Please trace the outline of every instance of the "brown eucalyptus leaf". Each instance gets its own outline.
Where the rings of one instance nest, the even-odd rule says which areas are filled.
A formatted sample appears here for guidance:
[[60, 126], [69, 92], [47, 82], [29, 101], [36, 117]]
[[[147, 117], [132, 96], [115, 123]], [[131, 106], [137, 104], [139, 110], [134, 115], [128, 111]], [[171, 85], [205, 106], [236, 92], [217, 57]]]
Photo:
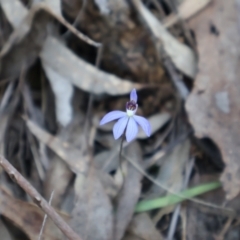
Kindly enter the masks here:
[[71, 169], [75, 172], [81, 172], [85, 171], [86, 167], [86, 159], [83, 159], [83, 155], [82, 151], [71, 146], [68, 142], [63, 140], [48, 133], [48, 132], [41, 128], [31, 120], [26, 120], [27, 127], [28, 127], [32, 134], [45, 144], [57, 154], [60, 158], [66, 162]]
[[78, 174], [74, 184], [76, 200], [74, 208], [72, 212], [72, 217], [70, 225], [77, 233], [81, 233], [82, 238], [85, 240], [109, 240], [113, 239], [113, 220], [112, 213], [113, 209], [109, 199], [102, 185], [94, 168], [91, 168], [86, 177], [84, 174]]
[[[18, 227], [32, 240], [37, 240], [42, 224], [43, 219], [45, 214], [34, 204], [29, 203], [16, 199], [12, 196], [10, 194], [3, 186], [0, 186], [0, 204], [1, 214], [12, 222]], [[65, 239], [61, 232], [50, 219], [48, 219], [45, 226], [42, 239], [49, 240], [60, 240]], [[62, 215], [66, 220], [68, 219], [66, 215]]]
[[230, 1], [218, 0], [214, 0], [206, 9], [195, 18], [190, 21], [191, 26], [194, 31], [198, 43], [199, 61], [199, 70], [194, 88], [187, 101], [186, 106], [190, 121], [194, 127], [196, 136], [200, 138], [205, 137], [209, 137], [216, 143], [220, 150], [226, 166], [221, 178], [226, 194], [227, 199], [233, 199], [240, 191], [240, 147], [240, 130], [239, 126], [240, 106], [240, 88], [239, 84], [240, 68], [240, 54], [239, 15], [239, 1], [229, 0]]
[[46, 175], [46, 178], [44, 180], [44, 194], [48, 199], [54, 189], [54, 197], [52, 201], [51, 205], [59, 208], [68, 187], [73, 175], [72, 171], [68, 168], [67, 164], [60, 159], [57, 155], [55, 155], [51, 157], [50, 165]]
[[[128, 162], [127, 167], [126, 174], [124, 174], [123, 185], [117, 199], [116, 213], [115, 217], [114, 236], [116, 240], [121, 240], [124, 235], [129, 223], [131, 220], [134, 213], [136, 203], [137, 203], [140, 196], [141, 188], [141, 183], [142, 175], [132, 164]], [[125, 149], [124, 153], [124, 157], [130, 158], [133, 161], [140, 165], [142, 161], [142, 154], [141, 149], [138, 143], [134, 141]]]
[[48, 37], [45, 42], [44, 47], [40, 55], [46, 70], [49, 71], [54, 71], [69, 81], [77, 87], [85, 91], [94, 93], [95, 94], [100, 94], [107, 93], [111, 95], [119, 95], [128, 93], [134, 88], [138, 89], [142, 86], [139, 84], [133, 83], [129, 81], [121, 79], [116, 76], [109, 74], [98, 69], [92, 65], [84, 61], [78, 57], [59, 41], [53, 37]]
[[[59, 207], [68, 188], [72, 179], [73, 175], [72, 171], [69, 169], [67, 161], [70, 161], [70, 158], [67, 158], [67, 154], [65, 155], [66, 157], [65, 161], [62, 161], [58, 154], [59, 149], [53, 156], [51, 156], [50, 166], [47, 172], [47, 176], [44, 182], [44, 190], [45, 196], [49, 197], [54, 188], [54, 197], [52, 201], [52, 205]], [[75, 114], [75, 115], [72, 121], [68, 126], [61, 129], [56, 137], [62, 141], [76, 151], [76, 154], [80, 159], [82, 155], [81, 144], [81, 137], [79, 137], [83, 134], [83, 130], [81, 124], [83, 121], [83, 116], [80, 114]], [[77, 158], [73, 158], [73, 163], [74, 161], [78, 162]], [[56, 150], [52, 149], [54, 152]]]
[[147, 24], [151, 31], [153, 35], [156, 39], [160, 40], [163, 45], [164, 49], [175, 65], [177, 69], [178, 69], [188, 76], [192, 78], [194, 78], [196, 74], [197, 66], [197, 60], [195, 54], [188, 46], [181, 43], [173, 36], [168, 32], [160, 21], [147, 9], [141, 1], [142, 0], [133, 0], [133, 2], [135, 6], [139, 13]]
[[[38, 49], [34, 44], [34, 41], [25, 40], [22, 44], [21, 48], [17, 48], [24, 57], [30, 55], [29, 58], [23, 59], [21, 55], [16, 53], [16, 49], [12, 47], [12, 42], [16, 41], [14, 36], [4, 51], [0, 56], [7, 51], [11, 51], [16, 59], [16, 71], [7, 72], [7, 69], [5, 65], [9, 61], [2, 61], [2, 77], [6, 77], [10, 74], [12, 76], [18, 74], [22, 67], [29, 66], [35, 59], [39, 53], [43, 43], [44, 45], [40, 55], [40, 56], [47, 74], [50, 72], [60, 76], [73, 84], [83, 90], [97, 94], [106, 93], [112, 95], [119, 95], [129, 93], [134, 88], [138, 89], [142, 87], [140, 84], [133, 83], [127, 80], [122, 79], [97, 69], [92, 65], [82, 60], [78, 57], [56, 38], [48, 36], [45, 42], [40, 36], [36, 37], [37, 33], [44, 35], [44, 39], [46, 36], [46, 32], [40, 30], [39, 25], [38, 28], [39, 32], [31, 31], [29, 35], [39, 43]], [[35, 12], [44, 14], [45, 18], [41, 21], [39, 20], [37, 25], [41, 24], [48, 23], [51, 12], [43, 5], [35, 6], [37, 7], [31, 9], [28, 15], [35, 18]], [[29, 27], [24, 25], [19, 25], [23, 27], [22, 31], [19, 27], [15, 30], [20, 33], [16, 34], [17, 36], [21, 33], [21, 38], [26, 35], [24, 34]], [[17, 10], [25, 12], [18, 1], [17, 3], [18, 8], [13, 8], [17, 15], [18, 14]], [[7, 16], [11, 23], [16, 25], [16, 21], [9, 12]], [[22, 13], [18, 15], [18, 20], [25, 15]], [[28, 45], [28, 52], [25, 54], [24, 50]], [[34, 45], [29, 52], [30, 47], [29, 42]], [[59, 21], [64, 22], [63, 19], [58, 18]], [[13, 5], [16, 0], [11, 0]], [[35, 34], [33, 38], [32, 34]], [[11, 54], [8, 58], [12, 56]]]
[[[50, 134], [46, 131], [38, 126], [37, 124], [30, 120], [26, 120], [27, 127], [34, 136], [40, 141], [45, 144], [51, 149], [70, 167], [73, 172], [77, 173], [82, 172], [86, 172], [88, 168], [89, 160], [89, 156], [85, 155], [81, 148], [77, 148], [76, 143], [76, 139], [74, 140], [75, 144], [74, 143], [70, 143], [62, 139], [63, 137], [59, 138], [54, 136]], [[102, 176], [105, 174], [97, 172], [96, 174], [100, 174], [100, 178], [103, 185], [106, 190], [110, 195], [115, 194], [112, 188], [113, 184], [111, 180], [108, 176]], [[72, 174], [67, 170], [62, 169], [64, 165], [60, 164], [60, 170], [54, 168], [53, 172], [59, 171], [57, 175], [65, 176], [69, 180]], [[61, 186], [56, 187], [58, 188], [60, 196], [63, 192], [63, 186], [67, 187], [66, 182]], [[52, 191], [51, 184], [48, 186], [46, 186], [46, 196]], [[77, 135], [73, 134], [71, 136], [72, 139], [77, 138]], [[62, 134], [65, 135], [67, 131], [63, 131]], [[58, 204], [60, 200], [56, 200], [55, 203]], [[56, 180], [53, 176], [53, 181]]]

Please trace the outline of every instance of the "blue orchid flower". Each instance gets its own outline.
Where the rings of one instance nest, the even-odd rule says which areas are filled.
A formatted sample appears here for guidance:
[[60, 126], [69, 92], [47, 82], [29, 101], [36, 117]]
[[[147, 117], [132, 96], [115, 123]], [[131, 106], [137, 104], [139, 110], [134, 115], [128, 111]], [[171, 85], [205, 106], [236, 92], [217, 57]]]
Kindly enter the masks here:
[[108, 113], [104, 116], [100, 122], [100, 126], [114, 120], [118, 120], [115, 124], [113, 128], [113, 134], [115, 139], [118, 139], [125, 131], [126, 133], [126, 138], [127, 142], [129, 142], [133, 140], [136, 136], [138, 132], [139, 126], [141, 126], [141, 127], [147, 136], [149, 137], [151, 133], [151, 129], [149, 121], [143, 117], [135, 115], [136, 112], [138, 108], [137, 99], [137, 94], [135, 89], [133, 89], [130, 94], [130, 101], [126, 103], [126, 112], [120, 111], [113, 111]]

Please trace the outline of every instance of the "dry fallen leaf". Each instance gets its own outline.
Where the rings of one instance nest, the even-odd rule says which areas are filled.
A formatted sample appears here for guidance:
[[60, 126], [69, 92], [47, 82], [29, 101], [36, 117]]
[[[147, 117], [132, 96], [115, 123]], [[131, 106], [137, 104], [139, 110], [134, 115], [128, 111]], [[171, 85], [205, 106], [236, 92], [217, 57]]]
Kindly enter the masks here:
[[106, 73], [98, 69], [92, 65], [82, 60], [78, 57], [54, 37], [48, 37], [44, 45], [43, 50], [40, 55], [44, 65], [46, 65], [51, 69], [69, 81], [76, 86], [85, 91], [92, 92], [98, 94], [107, 93], [111, 95], [117, 95], [129, 93], [133, 88], [139, 89], [141, 85], [132, 83], [129, 81], [121, 79], [111, 74]]
[[[6, 189], [2, 186], [0, 186], [0, 207], [2, 215], [10, 220], [18, 227], [32, 240], [37, 240], [42, 224], [44, 213], [36, 205], [19, 200], [10, 195]], [[55, 226], [53, 222], [49, 219], [46, 224], [43, 235], [43, 239], [50, 240], [60, 240], [64, 239], [64, 238], [60, 230]], [[68, 216], [65, 216], [66, 221]]]
[[138, 11], [141, 15], [151, 30], [153, 34], [153, 36], [157, 38], [156, 39], [160, 40], [163, 45], [163, 47], [167, 54], [168, 54], [172, 61], [178, 69], [188, 76], [192, 78], [194, 78], [196, 74], [197, 66], [197, 60], [195, 55], [193, 51], [187, 46], [181, 43], [165, 29], [161, 22], [148, 10], [140, 0], [133, 0], [133, 2]]
[[166, 18], [164, 20], [164, 25], [165, 27], [169, 27], [178, 22], [180, 18], [184, 20], [186, 20], [192, 17], [207, 6], [211, 1], [212, 0], [197, 0], [199, 1], [191, 0], [184, 0], [178, 8], [178, 14], [171, 14]]
[[0, 0], [0, 3], [3, 10], [8, 20], [14, 28], [18, 28], [21, 24], [24, 18], [26, 18], [28, 11], [23, 5], [21, 1], [17, 0]]
[[[49, 197], [54, 188], [54, 197], [52, 201], [52, 205], [59, 207], [68, 188], [73, 175], [72, 171], [68, 167], [68, 159], [66, 153], [66, 160], [63, 162], [61, 158], [58, 155], [58, 149], [54, 148], [51, 150], [56, 151], [56, 154], [51, 154], [51, 158], [50, 165], [49, 169], [48, 169], [46, 178], [44, 182], [44, 192], [46, 197]], [[61, 129], [56, 137], [64, 142], [67, 142], [69, 146], [74, 147], [74, 149], [77, 149], [76, 156], [81, 157], [82, 154], [80, 150], [81, 148], [81, 140], [80, 136], [81, 136], [83, 132], [81, 127], [79, 127], [83, 121], [83, 116], [77, 113], [70, 125], [66, 127]], [[40, 136], [37, 138], [41, 141]], [[75, 161], [79, 161], [76, 158]]]
[[[60, 76], [67, 81], [68, 81], [83, 90], [97, 94], [107, 93], [111, 95], [119, 95], [129, 93], [134, 88], [138, 89], [142, 86], [139, 84], [130, 82], [130, 81], [119, 78], [113, 75], [102, 71], [90, 64], [82, 60], [78, 57], [56, 38], [48, 36], [45, 42], [42, 38], [42, 36], [46, 37], [46, 33], [44, 31], [40, 31], [38, 24], [32, 24], [33, 29], [37, 29], [42, 35], [38, 37], [35, 36], [37, 32], [30, 31], [29, 26], [24, 23], [18, 25], [17, 21], [24, 20], [20, 18], [25, 16], [26, 10], [20, 2], [16, 0], [9, 0], [10, 4], [3, 0], [0, 1], [1, 5], [9, 11], [6, 11], [8, 20], [14, 27], [18, 27], [15, 32], [11, 37], [11, 39], [3, 49], [0, 57], [10, 51], [11, 55], [7, 55], [8, 58], [2, 60], [2, 69], [1, 76], [4, 77], [18, 75], [23, 66], [26, 67], [35, 60], [43, 44], [44, 44], [43, 48], [40, 54], [44, 67], [48, 73], [50, 72]], [[42, 26], [43, 23], [48, 23], [50, 15], [53, 15], [52, 11], [42, 4], [39, 4], [32, 8], [26, 18], [27, 23], [31, 22], [28, 18], [34, 18], [36, 13], [40, 13], [45, 15], [44, 21], [40, 21]], [[6, 61], [10, 58], [16, 58], [15, 63], [16, 68], [15, 72], [9, 71], [6, 65], [10, 61]], [[22, 45], [13, 49], [13, 43], [19, 38], [23, 39]], [[21, 52], [28, 46], [29, 51], [29, 43], [33, 44], [33, 49], [25, 54]], [[34, 35], [34, 38], [38, 43], [30, 42], [25, 33], [29, 33], [30, 36]], [[65, 20], [58, 16], [54, 15], [61, 23], [66, 24]], [[11, 16], [13, 11], [17, 16]], [[23, 59], [22, 56], [30, 56]], [[21, 54], [17, 54], [19, 50]]]
[[108, 197], [102, 185], [94, 168], [92, 168], [86, 175], [82, 174], [78, 174], [74, 184], [76, 199], [75, 206], [72, 212], [72, 217], [70, 225], [77, 233], [81, 234], [83, 239], [100, 240], [112, 240], [113, 229], [112, 206]]
[[98, 169], [102, 169], [104, 171], [109, 173], [117, 168], [119, 163], [118, 162], [120, 145], [118, 144], [121, 142], [117, 141], [116, 140], [110, 150], [103, 151], [95, 155], [94, 158], [95, 167]]
[[[82, 154], [81, 150], [74, 148], [71, 146], [65, 141], [48, 133], [48, 132], [41, 128], [36, 124], [30, 120], [26, 120], [27, 127], [28, 127], [31, 132], [37, 139], [45, 144], [56, 153], [59, 157], [63, 159], [74, 172], [83, 172], [85, 168], [85, 162], [84, 164], [85, 159], [81, 158]], [[79, 162], [82, 160], [83, 163]]]
[[[158, 175], [156, 179], [156, 180], [160, 182], [165, 186], [166, 186], [170, 189], [175, 192], [179, 192], [182, 189], [183, 185], [184, 176], [183, 174], [186, 164], [189, 160], [190, 142], [189, 140], [186, 140], [175, 147], [172, 152], [171, 152], [164, 157], [164, 161], [162, 161], [162, 164]], [[148, 195], [152, 197], [155, 196], [160, 196], [163, 194], [165, 194], [165, 190], [164, 190], [158, 187], [160, 186], [153, 185], [148, 194]]]
[[53, 190], [54, 190], [54, 197], [51, 204], [53, 207], [57, 207], [59, 208], [62, 201], [63, 201], [63, 197], [66, 192], [67, 188], [69, 187], [69, 183], [72, 179], [73, 175], [72, 171], [68, 168], [67, 164], [60, 159], [57, 155], [51, 157], [51, 160], [49, 168], [47, 172], [46, 177], [44, 180], [44, 196], [46, 196], [46, 198], [49, 198]]
[[72, 101], [72, 97], [74, 93], [74, 88], [72, 84], [61, 75], [48, 66], [48, 64], [44, 64], [42, 61], [43, 67], [48, 78], [55, 97], [55, 101], [56, 107], [55, 109], [58, 122], [64, 127], [66, 127], [71, 121], [73, 116]]
[[194, 31], [198, 43], [199, 61], [199, 70], [194, 88], [186, 103], [186, 107], [190, 121], [194, 127], [196, 136], [201, 138], [208, 137], [214, 141], [220, 149], [224, 161], [226, 166], [222, 175], [221, 180], [227, 195], [227, 199], [232, 199], [240, 192], [240, 147], [240, 130], [239, 126], [240, 106], [240, 101], [239, 97], [240, 93], [239, 79], [240, 73], [240, 55], [239, 16], [239, 1], [214, 0], [204, 11], [195, 18], [190, 21], [191, 27]]

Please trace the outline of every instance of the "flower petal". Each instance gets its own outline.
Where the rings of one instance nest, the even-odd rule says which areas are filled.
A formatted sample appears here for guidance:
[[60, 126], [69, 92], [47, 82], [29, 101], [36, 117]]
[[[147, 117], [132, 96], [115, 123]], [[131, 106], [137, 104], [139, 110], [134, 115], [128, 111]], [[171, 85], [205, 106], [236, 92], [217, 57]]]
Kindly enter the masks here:
[[125, 129], [128, 122], [129, 117], [125, 115], [125, 117], [120, 118], [115, 124], [113, 128], [113, 134], [115, 139], [118, 139], [123, 133]]
[[126, 116], [126, 112], [120, 111], [114, 111], [107, 113], [102, 119], [100, 122], [100, 125], [102, 125], [114, 120], [118, 119], [122, 117]]
[[130, 94], [130, 100], [133, 100], [136, 104], [137, 102], [137, 96], [136, 89], [133, 89]]
[[136, 136], [138, 132], [138, 126], [133, 117], [130, 117], [129, 120], [127, 127], [126, 134], [126, 138], [127, 142], [129, 142], [133, 140]]
[[148, 137], [150, 136], [151, 132], [151, 127], [149, 121], [145, 118], [140, 116], [134, 115], [133, 117], [135, 120], [142, 128]]

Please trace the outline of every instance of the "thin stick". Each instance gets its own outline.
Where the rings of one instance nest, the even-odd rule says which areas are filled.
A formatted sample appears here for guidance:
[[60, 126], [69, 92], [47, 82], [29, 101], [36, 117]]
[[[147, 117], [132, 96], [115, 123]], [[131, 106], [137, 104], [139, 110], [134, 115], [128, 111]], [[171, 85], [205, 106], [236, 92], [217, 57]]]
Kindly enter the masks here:
[[[43, 231], [45, 226], [48, 215], [46, 214], [45, 214], [41, 228], [38, 239], [39, 240], [43, 239], [42, 238]], [[53, 190], [50, 196], [49, 203], [49, 204], [50, 206], [53, 198], [54, 192]]]
[[[83, 14], [86, 7], [87, 0], [83, 0], [83, 3], [81, 8], [79, 12], [72, 25], [75, 29], [77, 24], [78, 23], [82, 16], [82, 14]], [[69, 38], [71, 36], [71, 32], [68, 30], [61, 36], [64, 36], [62, 37], [66, 39]]]
[[233, 213], [233, 210], [229, 208], [225, 208], [212, 203], [206, 202], [202, 200], [194, 198], [187, 198], [180, 194], [170, 189], [166, 186], [160, 182], [156, 180], [147, 173], [146, 172], [140, 165], [132, 160], [132, 159], [125, 155], [122, 156], [129, 162], [141, 173], [148, 179], [156, 185], [158, 186], [169, 193], [173, 194], [176, 196], [185, 200], [188, 200], [195, 203], [201, 204], [201, 205], [217, 209], [222, 209], [231, 213]]
[[69, 240], [82, 240], [82, 238], [75, 233], [72, 229], [53, 208], [48, 203], [26, 179], [10, 164], [8, 160], [7, 160], [2, 156], [0, 154], [0, 165], [9, 175], [12, 179], [14, 181], [27, 193], [31, 196], [34, 202], [51, 218], [56, 225]]
[[49, 8], [46, 4], [41, 2], [42, 3], [39, 3], [33, 7], [32, 6], [32, 11], [31, 9], [33, 16], [35, 13], [33, 12], [36, 12], [40, 10], [44, 10], [50, 14], [62, 24], [71, 32], [75, 35], [80, 39], [84, 41], [90, 45], [91, 45], [97, 48], [101, 46], [101, 43], [99, 43], [93, 40], [79, 31], [69, 23], [61, 16], [57, 14]]

